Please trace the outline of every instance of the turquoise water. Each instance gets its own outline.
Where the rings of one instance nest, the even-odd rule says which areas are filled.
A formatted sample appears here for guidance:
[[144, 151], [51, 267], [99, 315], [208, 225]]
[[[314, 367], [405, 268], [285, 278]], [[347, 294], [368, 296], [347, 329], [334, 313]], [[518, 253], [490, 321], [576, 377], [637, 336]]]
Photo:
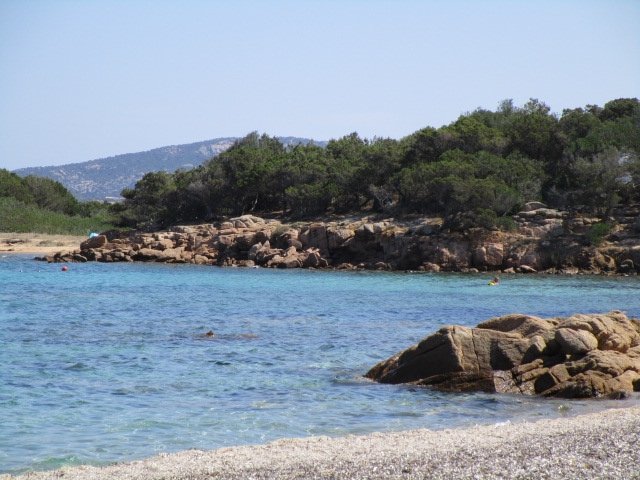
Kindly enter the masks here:
[[260, 443], [278, 438], [317, 435], [336, 435], [417, 428], [443, 428], [572, 414], [638, 402], [638, 397], [622, 401], [568, 401], [485, 394], [445, 394], [423, 389], [374, 384], [361, 377], [373, 364], [410, 345], [447, 323], [472, 326], [491, 316], [515, 312], [552, 316], [620, 309], [640, 318], [640, 278], [533, 276], [505, 277], [499, 287], [487, 287], [488, 275], [476, 275], [299, 271], [150, 264], [73, 264], [63, 273], [60, 265], [40, 263], [23, 256], [0, 257], [0, 473], [52, 468], [79, 463], [97, 464], [142, 458], [161, 452]]

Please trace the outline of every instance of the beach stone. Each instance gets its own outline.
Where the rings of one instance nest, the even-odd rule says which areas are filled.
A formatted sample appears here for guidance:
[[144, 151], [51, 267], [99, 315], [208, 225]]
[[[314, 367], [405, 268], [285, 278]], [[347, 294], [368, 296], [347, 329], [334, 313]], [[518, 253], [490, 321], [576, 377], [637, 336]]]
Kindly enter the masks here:
[[347, 241], [355, 236], [355, 232], [351, 229], [347, 228], [336, 228], [328, 227], [326, 232], [327, 236], [327, 246], [330, 251], [337, 249], [344, 245]]
[[303, 266], [307, 268], [316, 268], [320, 266], [322, 261], [322, 258], [319, 252], [313, 251], [307, 253], [307, 255], [303, 262]]
[[298, 268], [302, 267], [302, 264], [299, 258], [295, 258], [289, 257], [282, 262], [277, 266], [280, 268]]
[[262, 243], [264, 244], [268, 242], [272, 234], [271, 230], [268, 228], [264, 228], [255, 232], [254, 236], [253, 237], [253, 242], [258, 243]]
[[322, 255], [327, 255], [329, 251], [329, 245], [327, 235], [327, 226], [321, 223], [315, 223], [310, 225], [307, 229], [300, 234], [298, 239], [301, 243], [303, 248], [316, 248], [320, 251]]
[[502, 265], [504, 258], [504, 248], [502, 244], [498, 243], [490, 243], [477, 247], [473, 253], [473, 263], [477, 266], [483, 266], [496, 267]]
[[84, 263], [87, 262], [87, 258], [84, 256], [78, 253], [74, 253], [73, 256], [73, 260], [76, 262]]
[[439, 272], [441, 268], [440, 267], [440, 266], [434, 263], [429, 262], [425, 262], [420, 268], [421, 271], [430, 272]]
[[538, 317], [516, 314], [493, 318], [481, 323], [476, 327], [448, 326], [425, 338], [417, 344], [373, 366], [364, 376], [382, 383], [409, 383], [449, 391], [482, 391], [576, 398], [599, 397], [622, 398], [634, 391], [640, 391], [640, 320], [630, 319], [622, 312], [615, 311], [603, 314], [579, 314], [569, 317], [543, 319]]
[[249, 250], [256, 242], [254, 233], [248, 232], [250, 233], [245, 233], [239, 234], [233, 238], [233, 243], [241, 250]]
[[[475, 374], [477, 383], [482, 383], [492, 376], [493, 370], [505, 370], [519, 364], [529, 346], [529, 342], [523, 340], [516, 335], [493, 330], [473, 329], [466, 327], [453, 326], [444, 328], [398, 356], [376, 366], [366, 375], [383, 383], [403, 383], [419, 381], [429, 385], [429, 377], [440, 380], [439, 376], [463, 372]], [[464, 382], [469, 383], [473, 377], [465, 377]]]
[[192, 263], [199, 265], [204, 265], [210, 263], [210, 260], [206, 257], [202, 255], [194, 255], [192, 259]]
[[510, 314], [499, 317], [494, 317], [477, 325], [477, 328], [482, 329], [495, 330], [503, 332], [510, 332], [529, 337], [534, 337], [538, 335], [549, 337], [549, 332], [553, 332], [554, 324], [548, 320], [533, 316], [521, 314]]
[[541, 202], [537, 201], [531, 201], [525, 203], [523, 209], [524, 212], [528, 212], [540, 209], [546, 209], [547, 205]]
[[147, 261], [164, 261], [167, 257], [163, 250], [158, 250], [151, 248], [142, 248], [136, 252], [135, 251], [134, 259], [138, 260]]
[[80, 246], [81, 250], [86, 250], [100, 248], [106, 244], [108, 240], [105, 235], [97, 235], [99, 236], [92, 237], [82, 242]]
[[635, 266], [633, 260], [629, 259], [625, 259], [620, 263], [619, 270], [620, 272], [625, 273], [633, 272], [635, 270]]
[[522, 273], [535, 273], [537, 272], [536, 269], [528, 265], [521, 265], [518, 269], [519, 272]]
[[257, 254], [263, 247], [262, 243], [257, 243], [253, 245], [249, 248], [248, 255], [248, 259], [256, 261]]
[[153, 243], [150, 247], [151, 248], [159, 250], [171, 249], [174, 248], [174, 241], [169, 238], [159, 238], [158, 240]]
[[563, 352], [570, 355], [573, 354], [584, 354], [598, 347], [598, 341], [594, 335], [588, 331], [584, 330], [576, 330], [568, 328], [559, 328], [555, 334], [555, 339], [560, 345]]

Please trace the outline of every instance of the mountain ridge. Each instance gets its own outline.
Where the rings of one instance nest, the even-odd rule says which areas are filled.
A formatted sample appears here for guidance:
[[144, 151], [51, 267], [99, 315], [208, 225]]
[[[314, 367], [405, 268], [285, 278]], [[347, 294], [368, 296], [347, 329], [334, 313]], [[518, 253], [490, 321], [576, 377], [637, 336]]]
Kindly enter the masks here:
[[[147, 173], [154, 171], [162, 171], [173, 172], [181, 168], [194, 168], [215, 157], [233, 145], [240, 137], [220, 137], [213, 139], [185, 144], [164, 146], [145, 151], [121, 154], [87, 161], [54, 166], [28, 167], [13, 170], [13, 172], [21, 176], [35, 175], [52, 179], [61, 183], [79, 200], [103, 200], [120, 197], [121, 191], [125, 188], [131, 188]], [[323, 146], [327, 142], [316, 142], [310, 139], [289, 136], [277, 138], [285, 145], [305, 144], [313, 142]]]

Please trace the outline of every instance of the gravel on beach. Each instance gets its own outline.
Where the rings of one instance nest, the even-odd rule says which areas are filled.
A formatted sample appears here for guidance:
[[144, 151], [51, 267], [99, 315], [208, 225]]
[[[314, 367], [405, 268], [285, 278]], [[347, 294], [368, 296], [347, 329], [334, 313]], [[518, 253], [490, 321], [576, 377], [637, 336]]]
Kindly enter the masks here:
[[[143, 460], [100, 467], [85, 466], [64, 468], [56, 471], [28, 473], [18, 477], [22, 480], [59, 479], [69, 480], [154, 479], [371, 479], [640, 479], [640, 407], [634, 406], [572, 417], [437, 431], [418, 430], [336, 438], [319, 437], [280, 440], [263, 445], [225, 448], [211, 451], [190, 450], [172, 454], [163, 454]], [[14, 477], [0, 475], [2, 480]]]

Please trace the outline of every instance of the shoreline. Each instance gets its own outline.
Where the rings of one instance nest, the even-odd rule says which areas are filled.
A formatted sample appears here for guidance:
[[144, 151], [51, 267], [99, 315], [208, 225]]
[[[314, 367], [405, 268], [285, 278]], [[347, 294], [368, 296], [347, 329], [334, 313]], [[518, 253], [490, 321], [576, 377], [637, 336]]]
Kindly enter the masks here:
[[84, 466], [68, 467], [52, 471], [27, 473], [16, 477], [0, 474], [0, 480], [19, 479], [39, 480], [57, 478], [74, 479], [134, 479], [138, 480], [165, 479], [185, 480], [206, 479], [296, 479], [311, 478], [446, 479], [471, 478], [494, 479], [514, 478], [525, 479], [570, 479], [640, 478], [638, 444], [640, 440], [640, 406], [613, 409], [571, 417], [443, 430], [416, 430], [332, 438], [320, 437], [280, 440], [261, 445], [222, 448], [210, 451], [190, 450], [169, 454], [162, 454], [142, 460], [100, 467]]
[[603, 274], [636, 275], [640, 273], [640, 245], [637, 234], [624, 226], [609, 238], [593, 242], [588, 235], [592, 219], [577, 218], [570, 222], [564, 213], [547, 209], [522, 212], [523, 217], [515, 229], [507, 231], [478, 228], [461, 231], [443, 228], [442, 219], [426, 217], [409, 219], [345, 219], [338, 221], [283, 223], [250, 215], [201, 224], [177, 225], [154, 231], [108, 232], [83, 242], [77, 254], [52, 259], [52, 261], [149, 262], [248, 267], [332, 269], [479, 273], [484, 272], [516, 273]]

